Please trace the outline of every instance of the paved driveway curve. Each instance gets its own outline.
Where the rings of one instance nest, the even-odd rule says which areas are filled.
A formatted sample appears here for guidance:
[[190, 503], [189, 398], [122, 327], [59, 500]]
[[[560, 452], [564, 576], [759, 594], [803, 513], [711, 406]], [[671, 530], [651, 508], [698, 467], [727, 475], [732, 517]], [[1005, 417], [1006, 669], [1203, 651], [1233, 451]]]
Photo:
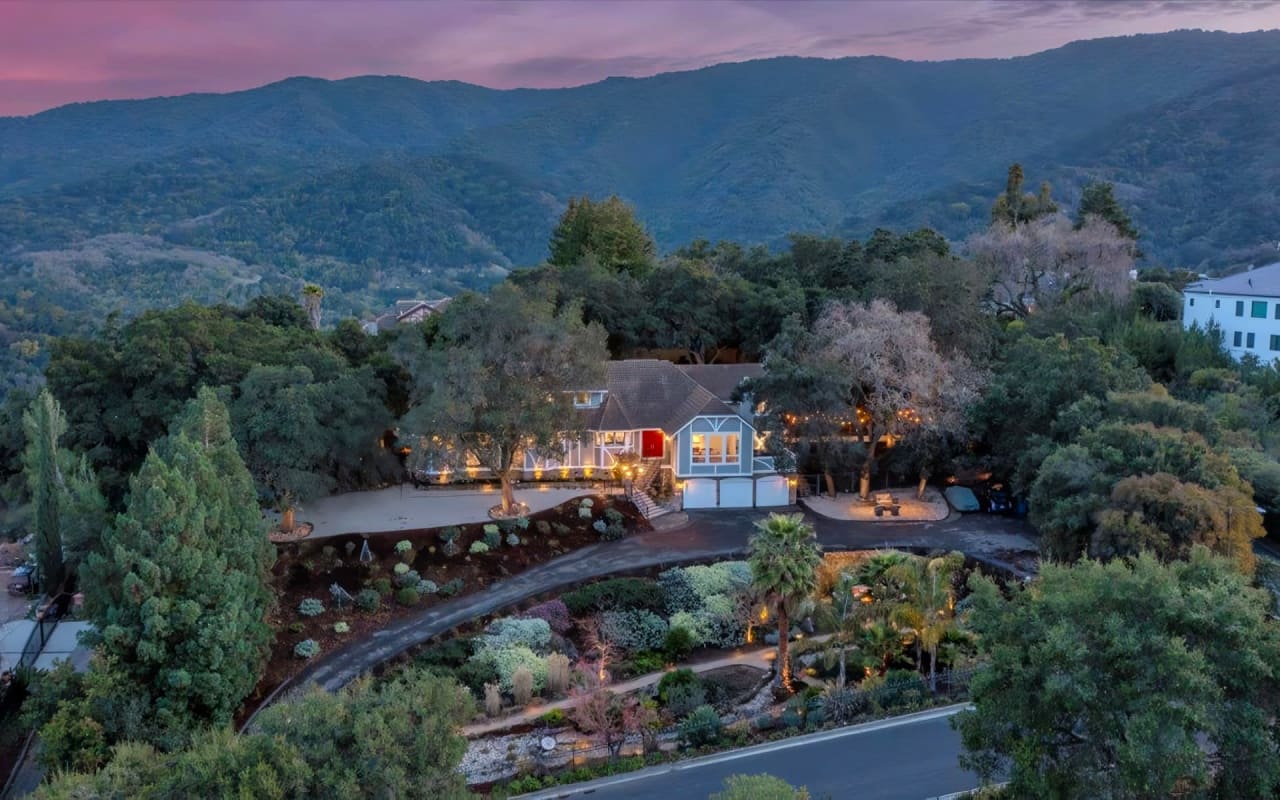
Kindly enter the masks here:
[[[690, 524], [677, 530], [648, 532], [613, 543], [595, 543], [495, 583], [485, 590], [436, 605], [390, 625], [317, 660], [261, 703], [258, 711], [288, 689], [313, 682], [333, 692], [394, 657], [457, 626], [544, 593], [557, 591], [579, 583], [618, 573], [744, 554], [755, 521], [768, 515], [760, 510], [689, 512]], [[1030, 527], [1021, 520], [973, 515], [949, 521], [923, 523], [861, 522], [838, 521], [805, 514], [816, 529], [820, 544], [827, 550], [871, 549], [883, 547], [961, 550], [974, 558], [1017, 570], [1003, 558], [1010, 551], [1035, 550]]]

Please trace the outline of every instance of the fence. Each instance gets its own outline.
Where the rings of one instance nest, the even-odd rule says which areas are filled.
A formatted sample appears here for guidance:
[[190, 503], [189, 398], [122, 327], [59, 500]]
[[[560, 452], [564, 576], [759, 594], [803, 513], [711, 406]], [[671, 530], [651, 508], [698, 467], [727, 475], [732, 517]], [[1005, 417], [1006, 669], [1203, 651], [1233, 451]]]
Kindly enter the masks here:
[[[834, 720], [829, 718], [827, 705], [835, 702], [821, 694], [807, 699], [803, 694], [795, 694], [779, 717], [763, 714], [754, 718], [733, 720], [728, 724], [747, 723], [746, 732], [781, 731], [788, 734], [799, 734], [827, 727], [841, 728], [900, 713], [906, 713], [936, 704], [938, 700], [958, 701], [967, 697], [969, 685], [976, 668], [938, 672], [931, 691], [929, 675], [914, 674], [868, 689], [852, 688], [847, 690], [846, 708], [862, 709], [849, 718]], [[607, 744], [578, 742], [568, 747], [544, 751], [535, 744], [525, 753], [512, 753], [508, 758], [515, 775], [547, 775], [614, 761], [614, 752]], [[614, 744], [620, 757], [650, 758], [655, 744], [663, 743], [669, 751], [674, 743], [695, 742], [713, 742], [722, 738], [724, 724], [720, 718], [698, 726], [688, 721], [650, 732], [645, 737], [630, 732]]]

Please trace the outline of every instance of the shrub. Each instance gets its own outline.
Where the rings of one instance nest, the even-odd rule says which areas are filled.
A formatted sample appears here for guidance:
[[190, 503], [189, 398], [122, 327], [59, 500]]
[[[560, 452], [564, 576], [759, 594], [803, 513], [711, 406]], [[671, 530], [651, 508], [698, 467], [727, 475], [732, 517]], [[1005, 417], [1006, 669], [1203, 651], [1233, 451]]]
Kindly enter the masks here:
[[314, 617], [323, 613], [325, 609], [323, 604], [319, 599], [313, 598], [305, 598], [299, 604], [298, 611], [302, 616], [309, 617]]
[[348, 623], [344, 621], [339, 621], [334, 624], [333, 629], [336, 634], [344, 634], [350, 632], [350, 627]]
[[304, 624], [300, 621], [296, 621], [291, 623], [287, 626], [287, 630], [291, 633], [299, 634], [303, 632], [305, 628]]
[[668, 688], [664, 706], [675, 718], [680, 718], [690, 713], [699, 707], [707, 704], [708, 700], [705, 686], [701, 682], [697, 684], [685, 685], [679, 685]]
[[601, 539], [608, 542], [621, 540], [626, 534], [626, 529], [622, 525], [614, 524], [609, 524], [601, 534]]
[[484, 706], [486, 714], [491, 717], [496, 717], [501, 712], [502, 700], [500, 687], [496, 684], [487, 682], [484, 686]]
[[485, 535], [499, 533], [499, 528], [498, 524], [494, 523], [483, 524], [482, 530]]
[[420, 596], [426, 596], [436, 594], [440, 588], [432, 581], [424, 579], [418, 581], [414, 588], [418, 592]]
[[418, 592], [413, 587], [403, 587], [396, 594], [396, 600], [399, 604], [407, 607], [416, 605], [420, 599]]
[[729, 648], [740, 646], [745, 635], [745, 624], [738, 616], [734, 601], [724, 595], [712, 595], [707, 597], [702, 608], [694, 614], [706, 645]]
[[507, 545], [512, 547], [519, 546], [521, 542], [519, 535], [515, 533], [512, 533], [507, 536], [506, 541]]
[[565, 655], [560, 653], [552, 653], [546, 657], [547, 673], [546, 689], [553, 694], [561, 694], [569, 688], [571, 677], [570, 659]]
[[695, 686], [702, 689], [702, 680], [691, 670], [687, 668], [680, 668], [667, 673], [660, 679], [657, 689], [657, 696], [660, 704], [667, 706], [669, 693], [673, 688], [685, 686]]
[[498, 650], [518, 646], [522, 646], [534, 651], [545, 651], [550, 644], [551, 630], [549, 623], [545, 619], [505, 617], [496, 620], [486, 627], [485, 632], [474, 641], [477, 652], [484, 650]]
[[443, 544], [447, 544], [455, 541], [461, 536], [461, 529], [455, 526], [451, 526], [443, 529], [438, 533], [438, 535]]
[[447, 582], [439, 588], [439, 593], [441, 597], [451, 597], [461, 592], [464, 587], [464, 581], [460, 578], [454, 578]]
[[395, 564], [393, 570], [396, 576], [402, 576], [406, 574], [411, 570], [408, 564], [401, 562]]
[[539, 719], [543, 724], [549, 727], [558, 727], [566, 724], [566, 716], [564, 711], [559, 708], [555, 708], [542, 715]]
[[394, 548], [397, 553], [402, 555], [412, 550], [412, 543], [408, 540], [399, 540], [394, 547]]
[[612, 578], [585, 586], [565, 594], [562, 598], [571, 614], [576, 617], [607, 610], [638, 610], [661, 611], [665, 605], [662, 588], [651, 580], [640, 578]]
[[396, 586], [403, 587], [407, 586], [416, 587], [419, 582], [423, 579], [416, 570], [408, 570], [408, 571], [398, 575], [395, 580]]
[[519, 529], [523, 530], [527, 530], [530, 525], [530, 521], [528, 517], [522, 516], [515, 519], [515, 524]]
[[681, 741], [690, 747], [697, 747], [714, 744], [719, 740], [721, 733], [721, 723], [719, 715], [711, 706], [701, 705], [679, 723], [679, 732]]
[[605, 533], [608, 527], [607, 523], [603, 520], [597, 520], [592, 524], [592, 528], [598, 533], [602, 535]]
[[553, 599], [534, 606], [526, 610], [522, 616], [528, 618], [545, 620], [554, 634], [564, 635], [572, 626], [572, 620], [566, 605], [561, 599]]
[[425, 667], [437, 666], [455, 669], [466, 663], [471, 654], [471, 639], [467, 637], [459, 637], [436, 644], [419, 651], [415, 656], [415, 663], [420, 666]]
[[544, 659], [525, 646], [516, 646], [503, 649], [490, 649], [477, 652], [472, 661], [486, 662], [492, 665], [502, 689], [507, 692], [513, 690], [513, 676], [518, 669], [525, 668], [533, 677], [533, 691], [538, 692], [545, 688], [547, 673], [547, 665]]
[[868, 709], [869, 703], [865, 694], [855, 690], [848, 686], [840, 688], [833, 683], [824, 688], [822, 692], [816, 699], [817, 707], [821, 710], [823, 720], [838, 724], [845, 724], [850, 722]]
[[470, 554], [484, 554], [489, 552], [490, 548], [486, 542], [477, 540], [471, 543], [469, 550]]
[[776, 723], [775, 719], [769, 713], [764, 713], [759, 715], [752, 720], [751, 727], [758, 731], [767, 731], [773, 729]]
[[355, 604], [358, 609], [367, 613], [372, 613], [377, 611], [381, 606], [382, 602], [380, 593], [373, 589], [364, 589], [357, 593], [355, 597]]
[[594, 501], [591, 497], [587, 497], [580, 500], [580, 507], [587, 508], [592, 508], [594, 505]]
[[669, 629], [683, 629], [689, 633], [693, 647], [702, 646], [706, 640], [706, 630], [700, 617], [690, 612], [681, 611], [671, 615], [669, 622]]
[[535, 523], [535, 528], [539, 534], [545, 537], [551, 535], [552, 528], [551, 523], [545, 520], [537, 520]]
[[647, 674], [659, 671], [665, 666], [665, 659], [661, 653], [650, 651], [646, 651], [637, 654], [631, 661], [634, 674], [639, 675]]
[[591, 519], [593, 515], [591, 507], [584, 506], [580, 506], [578, 514], [580, 519]]
[[799, 712], [793, 708], [786, 708], [780, 716], [780, 720], [785, 727], [789, 729], [799, 728], [803, 724], [803, 720]]
[[392, 584], [390, 579], [384, 577], [375, 579], [372, 584], [372, 589], [382, 596], [390, 593], [392, 589]]
[[526, 706], [531, 702], [533, 695], [533, 675], [526, 667], [518, 667], [512, 675], [512, 694], [516, 705]]
[[651, 611], [643, 610], [602, 611], [599, 618], [601, 635], [611, 643], [624, 650], [632, 652], [657, 649], [661, 647], [667, 632], [667, 622]]
[[910, 670], [890, 670], [883, 676], [872, 676], [863, 681], [860, 687], [874, 707], [882, 711], [919, 706], [923, 703], [927, 688], [921, 675]]
[[[495, 525], [486, 525], [482, 539], [483, 543], [490, 549], [495, 549], [499, 547], [501, 543], [501, 533]], [[474, 553], [474, 543], [472, 546]]]
[[299, 658], [308, 659], [320, 654], [320, 646], [314, 639], [307, 639], [297, 643], [294, 648], [294, 655]]
[[485, 685], [489, 683], [498, 684], [498, 673], [493, 663], [489, 660], [472, 658], [454, 670], [454, 674], [459, 682], [466, 686], [477, 696], [483, 698]]
[[572, 530], [566, 525], [560, 522], [553, 522], [552, 527], [556, 535], [562, 537], [568, 535]]
[[701, 606], [701, 599], [696, 592], [688, 575], [684, 568], [676, 567], [660, 573], [658, 580], [666, 605], [666, 609], [669, 614], [674, 614], [682, 611], [691, 613], [697, 611]]
[[604, 510], [604, 518], [612, 525], [622, 525], [625, 519], [624, 515], [616, 509], [611, 507]]
[[695, 645], [693, 634], [687, 628], [671, 625], [668, 629], [662, 645], [662, 650], [668, 660], [678, 662], [686, 658]]

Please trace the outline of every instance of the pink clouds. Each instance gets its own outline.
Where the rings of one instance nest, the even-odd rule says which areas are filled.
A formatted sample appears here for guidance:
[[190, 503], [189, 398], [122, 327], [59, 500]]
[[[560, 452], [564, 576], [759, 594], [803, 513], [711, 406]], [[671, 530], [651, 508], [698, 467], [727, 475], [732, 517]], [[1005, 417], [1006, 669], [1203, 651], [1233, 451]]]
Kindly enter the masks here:
[[297, 74], [334, 78], [363, 74], [400, 74], [423, 79], [456, 79], [500, 88], [577, 85], [613, 75], [640, 75], [777, 55], [841, 56], [874, 54], [920, 59], [1021, 55], [1083, 38], [1198, 27], [1239, 31], [1280, 26], [1280, 6], [1271, 2], [1080, 2], [1076, 0], [997, 2], [993, 0], [821, 2], [728, 1], [654, 2], [361, 2], [298, 0], [291, 2], [36, 2], [0, 1], [0, 115], [25, 114], [73, 101], [243, 89]]

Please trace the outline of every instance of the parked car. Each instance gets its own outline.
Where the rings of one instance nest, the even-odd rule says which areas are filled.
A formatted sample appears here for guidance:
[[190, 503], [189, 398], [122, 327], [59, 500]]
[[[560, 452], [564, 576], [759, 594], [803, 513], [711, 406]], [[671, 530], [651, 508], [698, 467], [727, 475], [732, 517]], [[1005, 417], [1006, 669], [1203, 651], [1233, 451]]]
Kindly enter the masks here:
[[25, 595], [31, 593], [33, 588], [32, 575], [35, 567], [25, 564], [16, 568], [13, 573], [8, 584], [8, 592], [12, 595]]

